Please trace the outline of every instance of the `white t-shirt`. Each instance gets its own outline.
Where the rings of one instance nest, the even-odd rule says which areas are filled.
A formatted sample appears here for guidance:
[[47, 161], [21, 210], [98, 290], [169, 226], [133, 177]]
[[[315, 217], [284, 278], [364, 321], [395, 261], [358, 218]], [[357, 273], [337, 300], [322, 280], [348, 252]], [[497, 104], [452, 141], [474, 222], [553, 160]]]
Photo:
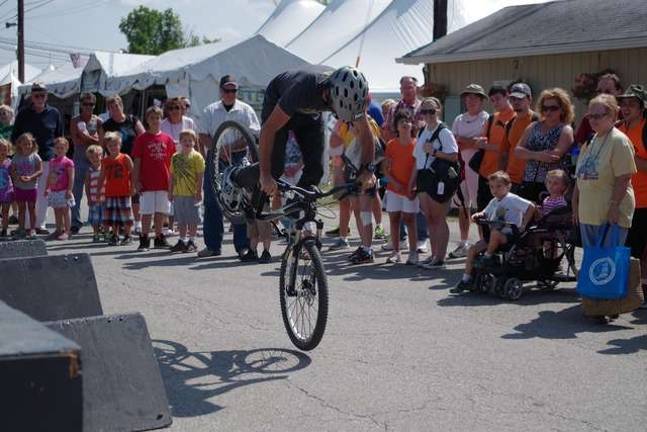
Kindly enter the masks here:
[[[452, 131], [455, 136], [470, 138], [481, 136], [484, 127], [487, 122], [489, 115], [486, 111], [482, 111], [475, 115], [471, 115], [467, 112], [461, 114], [455, 118], [452, 127]], [[474, 153], [476, 153], [477, 149], [469, 148], [471, 149], [461, 150], [461, 155], [466, 162], [470, 160]]]
[[198, 124], [198, 132], [202, 134], [213, 136], [220, 125], [225, 121], [230, 120], [235, 121], [248, 128], [253, 135], [258, 136], [260, 131], [260, 124], [256, 114], [252, 107], [244, 102], [237, 100], [228, 112], [225, 108], [221, 100], [209, 105], [205, 108]]
[[503, 199], [499, 200], [497, 198], [493, 198], [486, 207], [484, 211], [488, 221], [499, 221], [513, 224], [520, 228], [524, 215], [531, 203], [531, 202], [513, 193], [508, 193]]
[[[429, 138], [430, 139], [440, 124], [432, 130], [431, 130], [426, 127], [419, 136], [417, 140], [413, 155], [416, 161], [416, 168], [419, 170], [428, 168], [435, 159], [432, 155], [425, 152], [423, 147]], [[438, 138], [432, 144], [432, 148], [443, 153], [451, 154], [458, 153], [458, 145], [452, 133], [446, 127], [438, 133]], [[425, 166], [425, 161], [427, 162]]]
[[161, 131], [167, 134], [172, 137], [176, 145], [176, 149], [178, 152], [180, 151], [179, 136], [182, 130], [190, 129], [191, 130], [195, 130], [194, 122], [190, 117], [182, 116], [181, 122], [177, 124], [174, 124], [170, 122], [169, 118], [164, 119], [161, 124]]

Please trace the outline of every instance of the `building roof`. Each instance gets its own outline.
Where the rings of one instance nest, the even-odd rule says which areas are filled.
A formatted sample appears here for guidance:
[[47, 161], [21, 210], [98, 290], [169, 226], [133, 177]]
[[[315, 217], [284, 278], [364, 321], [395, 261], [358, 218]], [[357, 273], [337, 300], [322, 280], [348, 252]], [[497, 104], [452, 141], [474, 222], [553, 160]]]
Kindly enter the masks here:
[[566, 53], [643, 47], [647, 46], [647, 8], [644, 0], [563, 0], [539, 4], [514, 6], [508, 7], [464, 27], [436, 41], [410, 52], [396, 61], [407, 64], [458, 62], [487, 59]]

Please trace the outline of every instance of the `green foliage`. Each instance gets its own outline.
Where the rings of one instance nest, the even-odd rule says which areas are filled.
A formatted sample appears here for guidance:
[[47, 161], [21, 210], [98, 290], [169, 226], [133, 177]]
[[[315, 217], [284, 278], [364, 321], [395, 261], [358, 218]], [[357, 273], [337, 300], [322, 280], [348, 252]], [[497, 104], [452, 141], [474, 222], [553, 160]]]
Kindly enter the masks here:
[[170, 50], [192, 46], [196, 46], [205, 43], [217, 42], [217, 39], [210, 40], [205, 37], [201, 38], [191, 32], [185, 33], [179, 16], [171, 8], [161, 11], [143, 6], [139, 6], [131, 11], [127, 16], [121, 19], [119, 26], [120, 31], [124, 34], [128, 42], [128, 53], [157, 55]]

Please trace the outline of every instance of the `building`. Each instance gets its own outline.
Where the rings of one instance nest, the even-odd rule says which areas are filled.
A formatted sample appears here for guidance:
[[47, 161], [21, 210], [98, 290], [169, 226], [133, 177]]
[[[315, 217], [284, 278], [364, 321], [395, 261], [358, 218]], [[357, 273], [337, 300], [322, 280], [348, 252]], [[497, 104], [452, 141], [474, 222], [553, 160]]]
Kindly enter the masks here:
[[[446, 113], [445, 120], [450, 121], [461, 111], [458, 95], [463, 87], [470, 82], [480, 83], [486, 88], [494, 83], [508, 83], [515, 80], [523, 80], [529, 84], [535, 93], [548, 87], [561, 87], [570, 91], [577, 76], [584, 73], [594, 74], [610, 68], [617, 73], [624, 84], [647, 83], [647, 12], [645, 0], [564, 0], [539, 4], [512, 6], [503, 9], [401, 57], [396, 61], [407, 64], [424, 64], [426, 86], [445, 94]], [[584, 110], [585, 98], [574, 98], [577, 113], [581, 116]]]

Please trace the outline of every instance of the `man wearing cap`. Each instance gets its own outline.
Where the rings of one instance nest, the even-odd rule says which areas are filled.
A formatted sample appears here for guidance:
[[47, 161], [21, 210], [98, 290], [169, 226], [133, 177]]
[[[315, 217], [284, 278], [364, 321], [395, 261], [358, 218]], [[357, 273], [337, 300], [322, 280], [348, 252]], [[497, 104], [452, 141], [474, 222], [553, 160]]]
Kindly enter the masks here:
[[[204, 109], [203, 114], [198, 123], [198, 129], [200, 137], [200, 146], [205, 157], [207, 151], [213, 151], [212, 147], [214, 134], [220, 125], [226, 121], [234, 121], [247, 128], [252, 135], [258, 136], [260, 131], [260, 124], [253, 108], [236, 97], [239, 87], [234, 75], [224, 75], [220, 80], [220, 100], [209, 105]], [[206, 168], [205, 179], [203, 186], [204, 195], [204, 236], [205, 248], [198, 252], [198, 257], [206, 257], [220, 255], [224, 231], [222, 211], [216, 198], [209, 180], [212, 176], [212, 167], [208, 164]], [[239, 256], [244, 255], [249, 246], [246, 223], [233, 225], [233, 238], [234, 246]], [[232, 163], [241, 163], [245, 155], [245, 148], [237, 152], [234, 148], [231, 155]]]
[[511, 87], [509, 99], [515, 114], [506, 126], [506, 132], [504, 136], [499, 162], [499, 169], [507, 172], [511, 179], [512, 183], [512, 191], [516, 193], [519, 189], [522, 182], [526, 164], [526, 161], [515, 156], [515, 149], [525, 130], [532, 122], [539, 120], [539, 116], [531, 110], [532, 100], [532, 93], [530, 87], [525, 83], [516, 83]]
[[[63, 136], [63, 120], [59, 111], [55, 108], [47, 105], [47, 88], [41, 83], [34, 83], [31, 88], [30, 100], [31, 104], [19, 112], [16, 117], [11, 138], [13, 143], [22, 134], [28, 132], [32, 134], [38, 143], [38, 152], [43, 162], [48, 161], [54, 156], [54, 139]], [[35, 229], [37, 234], [48, 234], [45, 225], [47, 210], [47, 198], [45, 197], [46, 181], [39, 181], [36, 206], [36, 225]], [[43, 173], [40, 179], [47, 179], [49, 172], [49, 164], [43, 163]]]
[[449, 258], [465, 257], [469, 248], [469, 231], [471, 220], [471, 209], [476, 207], [477, 201], [478, 179], [478, 173], [471, 169], [468, 164], [470, 160], [478, 150], [478, 145], [489, 116], [487, 112], [483, 110], [483, 105], [488, 96], [480, 85], [472, 83], [465, 87], [460, 95], [463, 103], [466, 108], [465, 112], [456, 117], [452, 126], [452, 130], [459, 147], [459, 155], [464, 163], [465, 179], [461, 184], [451, 204], [459, 210], [460, 242], [456, 249], [449, 254]]

